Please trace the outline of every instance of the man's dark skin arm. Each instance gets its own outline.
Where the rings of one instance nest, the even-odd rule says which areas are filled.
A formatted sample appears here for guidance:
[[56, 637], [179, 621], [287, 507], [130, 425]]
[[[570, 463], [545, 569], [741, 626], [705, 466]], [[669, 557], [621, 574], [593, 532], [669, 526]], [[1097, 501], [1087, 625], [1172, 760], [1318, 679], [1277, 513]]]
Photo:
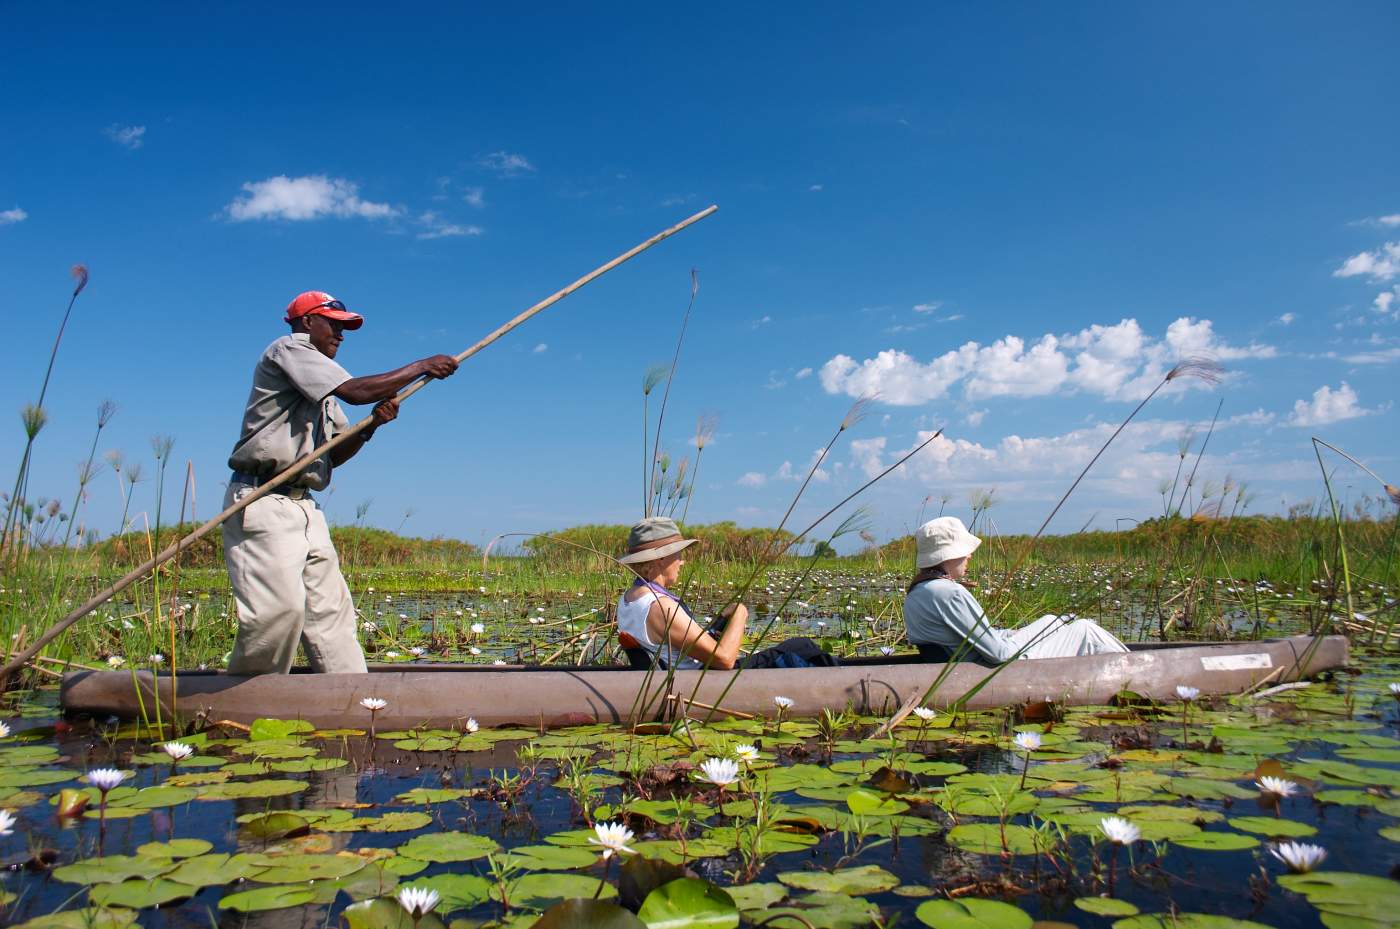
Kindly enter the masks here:
[[[397, 418], [398, 402], [395, 396], [401, 388], [420, 377], [445, 378], [457, 371], [458, 363], [451, 355], [439, 354], [415, 361], [392, 371], [347, 380], [332, 392], [335, 397], [353, 405], [376, 404], [372, 413], [373, 424], [330, 452], [332, 466], [339, 466], [354, 456], [369, 439], [378, 427]], [[292, 332], [306, 332], [315, 348], [329, 358], [334, 358], [343, 339], [343, 324], [320, 315], [300, 317], [292, 323]]]

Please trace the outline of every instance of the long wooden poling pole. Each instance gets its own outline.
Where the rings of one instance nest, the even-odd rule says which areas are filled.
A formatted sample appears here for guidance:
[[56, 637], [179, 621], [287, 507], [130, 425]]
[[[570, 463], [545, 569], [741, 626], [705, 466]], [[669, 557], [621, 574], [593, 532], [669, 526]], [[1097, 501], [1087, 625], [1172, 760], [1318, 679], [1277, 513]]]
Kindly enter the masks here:
[[[318, 459], [372, 424], [372, 415], [366, 417], [303, 457], [268, 481], [263, 483], [186, 536], [129, 572], [116, 582], [95, 595], [44, 632], [27, 648], [0, 667], [0, 687], [49, 643], [77, 621], [190, 546], [223, 522], [297, 475]], [[454, 357], [460, 363], [482, 350], [534, 316], [591, 282], [653, 246], [716, 212], [719, 207], [712, 205], [669, 228], [658, 233], [527, 309]], [[410, 383], [395, 396], [400, 402], [413, 395], [433, 378], [425, 377]]]

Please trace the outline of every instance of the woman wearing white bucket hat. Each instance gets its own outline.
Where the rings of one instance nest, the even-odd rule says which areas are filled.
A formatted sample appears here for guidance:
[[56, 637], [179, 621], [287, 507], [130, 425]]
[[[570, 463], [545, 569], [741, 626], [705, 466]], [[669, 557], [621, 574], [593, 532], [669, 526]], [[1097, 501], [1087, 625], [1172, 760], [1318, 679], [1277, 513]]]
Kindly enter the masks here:
[[959, 518], [948, 516], [927, 521], [915, 532], [917, 572], [909, 584], [903, 609], [908, 638], [926, 660], [941, 662], [964, 660], [990, 665], [1018, 658], [1064, 657], [1128, 651], [1122, 642], [1092, 621], [1068, 616], [1047, 615], [1014, 630], [1000, 630], [991, 625], [978, 601], [959, 581], [965, 576], [970, 558], [982, 541], [968, 531]]
[[655, 662], [660, 668], [695, 669], [706, 666], [722, 669], [742, 667], [805, 667], [837, 663], [809, 639], [790, 639], [740, 660], [739, 654], [749, 610], [739, 602], [723, 618], [723, 628], [717, 639], [695, 622], [688, 607], [670, 589], [678, 581], [686, 549], [700, 540], [684, 538], [674, 520], [664, 517], [648, 517], [630, 528], [627, 553], [617, 560], [635, 571], [637, 580], [620, 598], [617, 609], [618, 638], [634, 667], [647, 668]]

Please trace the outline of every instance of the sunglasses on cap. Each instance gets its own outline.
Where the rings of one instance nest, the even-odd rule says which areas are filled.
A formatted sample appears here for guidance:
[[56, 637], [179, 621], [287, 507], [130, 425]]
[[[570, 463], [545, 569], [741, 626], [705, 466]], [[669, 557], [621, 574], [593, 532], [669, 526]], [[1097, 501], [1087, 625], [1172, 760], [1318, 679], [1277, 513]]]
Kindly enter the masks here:
[[316, 305], [310, 308], [307, 312], [318, 309], [324, 308], [328, 308], [342, 312], [349, 312], [343, 302], [339, 300], [331, 300]]

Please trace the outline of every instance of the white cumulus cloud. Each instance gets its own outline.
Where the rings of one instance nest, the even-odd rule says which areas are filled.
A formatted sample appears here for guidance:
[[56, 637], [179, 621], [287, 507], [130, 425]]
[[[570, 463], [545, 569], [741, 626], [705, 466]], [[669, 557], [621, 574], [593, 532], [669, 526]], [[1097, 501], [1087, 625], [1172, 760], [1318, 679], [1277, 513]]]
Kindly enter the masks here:
[[475, 208], [479, 209], [484, 207], [484, 189], [480, 187], [467, 187], [463, 195], [464, 201]]
[[430, 240], [450, 237], [479, 236], [485, 231], [480, 226], [459, 224], [450, 222], [435, 211], [426, 211], [418, 217], [418, 223], [426, 228], [415, 236], [423, 240]]
[[1388, 242], [1373, 251], [1364, 251], [1350, 257], [1332, 274], [1336, 277], [1369, 276], [1372, 281], [1386, 281], [1400, 274], [1400, 242]]
[[532, 348], [532, 353], [545, 353], [548, 349], [548, 344], [543, 342], [535, 345], [533, 349]]
[[0, 226], [21, 223], [29, 217], [26, 211], [19, 207], [15, 207], [11, 209], [0, 211]]
[[755, 488], [764, 486], [767, 481], [766, 476], [760, 472], [750, 471], [742, 475], [737, 482], [740, 486]]
[[244, 193], [227, 205], [224, 210], [232, 221], [274, 220], [305, 221], [326, 217], [380, 219], [398, 215], [399, 210], [388, 204], [362, 200], [358, 194], [358, 185], [345, 179], [314, 175], [292, 178], [281, 175], [262, 180], [244, 183], [242, 187]]
[[1078, 391], [1124, 400], [1141, 399], [1157, 384], [1177, 360], [1190, 356], [1208, 356], [1220, 360], [1273, 357], [1277, 350], [1267, 345], [1232, 346], [1218, 339], [1211, 321], [1182, 317], [1170, 324], [1160, 340], [1144, 333], [1135, 319], [1125, 319], [1114, 325], [1094, 325], [1070, 335], [1045, 334], [1031, 342], [1009, 334], [985, 346], [973, 340], [928, 361], [920, 361], [902, 350], [888, 349], [860, 362], [842, 353], [828, 360], [820, 370], [820, 380], [826, 392], [857, 397], [874, 395], [892, 405], [918, 405], [942, 398], [958, 386], [968, 400], [999, 396], [1030, 397]]
[[536, 168], [526, 157], [517, 153], [506, 152], [502, 150], [490, 153], [479, 158], [478, 165], [503, 177], [515, 177], [535, 172]]
[[105, 129], [104, 133], [109, 139], [122, 146], [131, 150], [139, 149], [144, 143], [145, 126], [122, 126], [113, 124]]
[[1296, 400], [1292, 413], [1286, 421], [1287, 425], [1301, 427], [1326, 425], [1371, 414], [1379, 411], [1365, 409], [1360, 406], [1358, 395], [1345, 380], [1336, 390], [1325, 384], [1313, 393], [1311, 400]]

